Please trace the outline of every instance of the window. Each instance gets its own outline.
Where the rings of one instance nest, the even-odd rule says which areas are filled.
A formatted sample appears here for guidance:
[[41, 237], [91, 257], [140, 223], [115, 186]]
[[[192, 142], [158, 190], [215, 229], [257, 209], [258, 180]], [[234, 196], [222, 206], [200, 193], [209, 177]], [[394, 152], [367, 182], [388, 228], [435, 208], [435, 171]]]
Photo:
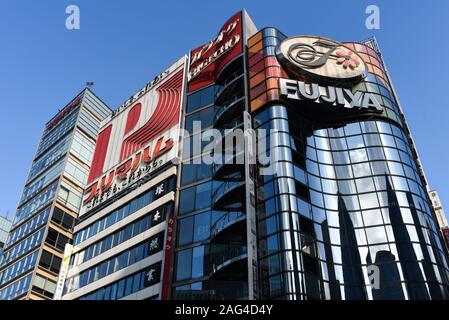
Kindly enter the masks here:
[[54, 273], [58, 274], [61, 266], [62, 259], [44, 250], [43, 249], [41, 256], [41, 258], [39, 262], [39, 266]]
[[195, 208], [195, 203], [193, 200], [195, 199], [195, 195], [196, 187], [192, 187], [181, 191], [180, 196], [180, 209], [179, 209], [181, 214], [190, 212], [194, 210]]
[[150, 228], [164, 221], [167, 214], [171, 214], [173, 204], [169, 202], [153, 210], [146, 215], [118, 230], [106, 237], [90, 245], [75, 255], [80, 256], [84, 258], [78, 259], [79, 263], [85, 262], [98, 255], [109, 250], [123, 242], [128, 240], [144, 232]]
[[65, 246], [70, 240], [69, 238], [63, 235], [51, 228], [49, 228], [47, 236], [45, 242], [49, 245], [60, 250], [60, 251], [64, 251]]
[[47, 297], [52, 298], [56, 289], [56, 283], [46, 278], [39, 276], [41, 275], [36, 275], [34, 281], [34, 283], [32, 289], [33, 291], [43, 295]]
[[194, 131], [193, 125], [195, 121], [201, 121], [201, 127], [200, 125], [201, 130], [203, 130], [209, 128], [213, 123], [213, 121], [215, 113], [215, 109], [214, 107], [210, 107], [190, 115], [186, 117], [185, 123], [185, 127], [187, 131], [191, 134], [197, 132], [198, 130]]
[[121, 299], [124, 295], [124, 294], [126, 279], [122, 279], [118, 284], [117, 293], [117, 299]]
[[52, 223], [53, 222], [58, 225], [61, 226], [65, 229], [70, 231], [73, 227], [75, 222], [75, 218], [70, 215], [59, 208], [55, 207], [53, 211], [52, 219]]
[[178, 252], [177, 261], [177, 272], [176, 279], [178, 280], [182, 280], [187, 279], [191, 277], [192, 259], [192, 249], [189, 249]]
[[189, 113], [203, 106], [213, 103], [214, 99], [215, 92], [215, 88], [214, 86], [210, 86], [202, 90], [192, 94], [188, 97], [187, 112]]
[[183, 164], [182, 169], [181, 185], [185, 185], [204, 179], [210, 178], [212, 174], [212, 167], [211, 165], [201, 164], [193, 164], [187, 163], [189, 164]]
[[161, 263], [159, 262], [147, 268], [120, 280], [105, 287], [101, 288], [94, 292], [88, 294], [79, 298], [81, 300], [91, 300], [95, 299], [102, 300], [117, 300], [155, 284], [160, 281]]
[[179, 245], [182, 245], [192, 243], [193, 239], [193, 234], [192, 230], [194, 230], [194, 218], [192, 217], [187, 217], [189, 218], [181, 219], [179, 222], [179, 235], [178, 242], [179, 240]]
[[[174, 185], [175, 181], [174, 177], [170, 177], [137, 198], [132, 200], [128, 203], [111, 213], [100, 221], [95, 222], [95, 224], [89, 226], [79, 231], [75, 237], [75, 244], [77, 244], [88, 239], [89, 238], [114, 224], [143, 207], [147, 205], [156, 199], [174, 190]], [[158, 218], [155, 222], [159, 223]], [[77, 235], [81, 234], [81, 236]]]
[[128, 277], [126, 280], [125, 292], [124, 296], [127, 296], [132, 293], [133, 285], [133, 279], [132, 277]]
[[192, 278], [202, 277], [204, 274], [204, 265], [205, 251], [205, 247], [203, 246], [198, 246], [200, 247], [196, 247], [193, 249], [192, 262]]
[[195, 226], [193, 230], [194, 230], [194, 239], [192, 240], [196, 241], [194, 242], [201, 241], [208, 239], [210, 235], [211, 223], [210, 219], [211, 221], [210, 213], [208, 210], [207, 212], [200, 214], [196, 215], [194, 218], [194, 222]]
[[295, 182], [296, 186], [296, 191], [297, 195], [301, 197], [307, 201], [310, 201], [310, 193], [308, 188], [304, 184], [297, 182]]

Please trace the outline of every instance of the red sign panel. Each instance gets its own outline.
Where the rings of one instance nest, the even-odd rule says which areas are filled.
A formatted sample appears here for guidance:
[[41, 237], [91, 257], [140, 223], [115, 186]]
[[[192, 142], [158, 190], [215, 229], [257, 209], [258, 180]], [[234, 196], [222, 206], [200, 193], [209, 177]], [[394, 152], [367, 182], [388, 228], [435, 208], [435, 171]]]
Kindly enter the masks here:
[[240, 11], [227, 21], [220, 31], [217, 37], [204, 45], [191, 51], [188, 80], [189, 80], [189, 92], [195, 91], [215, 82], [216, 77], [224, 65], [243, 52], [242, 15]]
[[67, 106], [60, 112], [47, 124], [46, 128], [47, 130], [53, 127], [54, 126], [63, 118], [75, 107], [81, 102], [81, 101], [80, 97], [77, 97]]
[[161, 297], [161, 300], [167, 300], [169, 299], [168, 295], [170, 283], [169, 274], [170, 276], [170, 269], [171, 265], [170, 263], [172, 248], [173, 237], [174, 227], [174, 223], [175, 221], [173, 213], [169, 216], [168, 220], [167, 233], [165, 247], [164, 265], [163, 278]]

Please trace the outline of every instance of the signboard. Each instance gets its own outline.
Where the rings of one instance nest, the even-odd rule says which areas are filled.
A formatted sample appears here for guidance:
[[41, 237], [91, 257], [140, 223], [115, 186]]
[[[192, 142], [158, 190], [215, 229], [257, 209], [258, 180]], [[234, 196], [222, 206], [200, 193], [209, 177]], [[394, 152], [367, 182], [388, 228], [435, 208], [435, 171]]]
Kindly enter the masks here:
[[200, 89], [215, 82], [216, 78], [223, 66], [243, 52], [242, 14], [240, 11], [228, 20], [221, 29], [216, 38], [201, 46], [191, 51], [190, 56], [188, 78], [189, 85], [188, 88], [190, 92]]
[[147, 255], [149, 256], [158, 252], [162, 250], [163, 246], [163, 244], [164, 232], [162, 232], [158, 234], [149, 238], [148, 241], [148, 250]]
[[184, 85], [186, 57], [183, 57], [149, 83], [136, 94], [129, 99], [114, 113], [109, 122], [105, 124], [98, 137], [93, 158], [88, 180], [88, 185], [83, 200], [83, 205], [80, 215], [93, 208], [91, 201], [94, 197], [101, 197], [101, 202], [123, 190], [150, 177], [151, 173], [177, 157], [180, 116], [180, 112]]
[[171, 266], [170, 262], [172, 249], [173, 244], [172, 243], [173, 239], [174, 225], [175, 220], [173, 212], [169, 217], [168, 221], [167, 230], [167, 234], [165, 244], [164, 267], [163, 280], [161, 296], [161, 300], [165, 300], [169, 299], [168, 293], [169, 295], [170, 279], [170, 272]]
[[327, 38], [312, 36], [298, 36], [285, 39], [277, 48], [276, 53], [278, 59], [283, 66], [289, 71], [294, 74], [306, 77], [307, 79], [316, 80], [324, 83], [339, 84], [347, 83], [352, 84], [360, 82], [363, 78], [366, 68], [364, 61], [357, 53], [341, 43]]
[[62, 120], [67, 115], [75, 108], [81, 103], [81, 96], [78, 96], [71, 102], [50, 121], [46, 126], [46, 132], [52, 128]]
[[[88, 185], [108, 170], [115, 167], [139, 151], [152, 144], [152, 149], [159, 148], [153, 141], [165, 140], [158, 142], [160, 144], [172, 137], [179, 127], [180, 110], [183, 90], [185, 57], [183, 57], [157, 77], [157, 81], [151, 82], [118, 109], [108, 123], [104, 125], [98, 137], [88, 180]], [[173, 142], [178, 140], [177, 135]]]
[[159, 262], [146, 268], [145, 270], [144, 287], [146, 288], [160, 282], [161, 272], [161, 263]]
[[302, 112], [307, 117], [323, 122], [337, 122], [343, 120], [347, 120], [353, 117], [357, 118], [366, 113], [370, 115], [374, 113], [382, 113], [383, 109], [374, 94], [368, 92], [352, 91], [351, 89], [331, 86], [321, 86], [315, 83], [307, 84], [301, 81], [279, 78], [279, 95], [281, 99], [286, 100], [297, 107], [298, 112]]
[[70, 259], [73, 250], [73, 246], [69, 244], [66, 244], [65, 247], [64, 254], [60, 269], [59, 275], [55, 292], [53, 300], [61, 300], [61, 299], [63, 292], [65, 281], [67, 276]]
[[[99, 179], [92, 183], [86, 188], [83, 199], [83, 209], [89, 210], [107, 200], [111, 197], [122, 191], [138, 184], [143, 184], [151, 177], [151, 173], [176, 157], [176, 150], [174, 147], [174, 143], [176, 136], [161, 142], [165, 140], [161, 138], [155, 142], [155, 149], [153, 150], [151, 145], [146, 147], [104, 175]], [[81, 211], [80, 216], [86, 212]], [[157, 192], [154, 196], [158, 197]]]

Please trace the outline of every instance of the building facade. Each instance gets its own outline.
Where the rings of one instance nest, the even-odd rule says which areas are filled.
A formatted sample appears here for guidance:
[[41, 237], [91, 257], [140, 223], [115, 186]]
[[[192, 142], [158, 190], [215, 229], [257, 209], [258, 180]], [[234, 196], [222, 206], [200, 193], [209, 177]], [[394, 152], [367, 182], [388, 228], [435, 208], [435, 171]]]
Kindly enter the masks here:
[[52, 299], [56, 289], [56, 284], [62, 261], [65, 245], [72, 241], [72, 230], [79, 212], [82, 194], [86, 184], [95, 144], [101, 121], [111, 113], [110, 109], [96, 96], [89, 89], [85, 89], [60, 111], [46, 124], [21, 197], [4, 251], [4, 257], [0, 269], [0, 300], [25, 299], [37, 300]]
[[[379, 300], [449, 299], [448, 257], [427, 190], [427, 184], [412, 137], [375, 38], [358, 42], [340, 42], [323, 37], [309, 36], [288, 37], [275, 27], [257, 29], [244, 10], [229, 18], [213, 39], [193, 50], [124, 103], [101, 128], [79, 221], [75, 228], [74, 246], [67, 254], [67, 269], [60, 277], [63, 288], [62, 299], [116, 300], [125, 299], [188, 299]], [[184, 129], [177, 136], [176, 128]]]
[[[244, 164], [233, 162], [210, 166], [190, 163], [181, 165], [176, 244], [171, 298], [176, 299], [344, 299], [348, 300], [405, 299], [445, 299], [449, 298], [447, 256], [428, 197], [426, 181], [406, 122], [375, 40], [342, 43], [319, 37], [288, 37], [276, 28], [265, 28], [254, 34], [247, 21], [242, 21], [241, 37], [244, 48], [237, 53], [230, 51], [221, 54], [212, 69], [201, 68], [203, 63], [211, 63], [207, 53], [198, 59], [197, 49], [191, 52], [190, 69], [192, 73], [187, 93], [185, 127], [188, 131], [194, 120], [201, 119], [203, 127], [221, 130], [240, 128], [265, 129], [266, 135], [257, 135], [257, 147], [244, 143]], [[269, 155], [268, 169], [265, 164], [248, 162], [254, 154], [260, 157]], [[219, 34], [223, 42], [230, 41], [235, 34]], [[200, 49], [208, 51], [209, 43]], [[233, 157], [240, 155], [234, 148]], [[230, 30], [229, 23], [222, 30]]]
[[171, 263], [164, 258], [170, 256], [170, 245], [173, 234], [175, 189], [176, 185], [178, 148], [178, 135], [185, 74], [186, 57], [182, 57], [175, 63], [140, 90], [115, 111], [112, 117], [102, 128], [97, 143], [79, 221], [76, 226], [73, 247], [67, 254], [69, 261], [66, 274], [62, 275], [64, 283], [61, 300], [93, 300], [160, 299], [168, 295], [168, 278]]

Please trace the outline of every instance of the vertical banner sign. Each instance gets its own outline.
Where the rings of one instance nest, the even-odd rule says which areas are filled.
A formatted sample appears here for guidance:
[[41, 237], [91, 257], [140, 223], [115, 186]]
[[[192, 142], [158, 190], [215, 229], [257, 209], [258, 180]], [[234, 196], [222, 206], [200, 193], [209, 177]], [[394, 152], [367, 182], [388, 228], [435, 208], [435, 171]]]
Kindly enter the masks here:
[[165, 244], [164, 263], [163, 280], [162, 285], [161, 300], [168, 300], [168, 293], [170, 282], [169, 284], [170, 278], [170, 270], [171, 266], [170, 261], [172, 249], [173, 234], [174, 226], [174, 215], [173, 213], [168, 217], [167, 232]]
[[190, 55], [188, 79], [189, 84], [188, 88], [188, 92], [198, 90], [215, 82], [217, 76], [224, 65], [243, 52], [242, 19], [242, 13], [238, 12], [226, 22], [215, 39], [191, 51]]
[[244, 123], [245, 145], [245, 171], [246, 191], [245, 189], [246, 203], [247, 241], [247, 249], [248, 257], [247, 261], [248, 265], [248, 282], [249, 294], [248, 299], [251, 300], [258, 299], [258, 291], [257, 272], [258, 268], [257, 259], [257, 240], [256, 225], [255, 192], [254, 172], [255, 156], [255, 137], [252, 129], [250, 114], [246, 111], [244, 111]]
[[67, 276], [70, 258], [73, 250], [73, 246], [69, 244], [66, 244], [65, 247], [63, 260], [61, 265], [60, 270], [59, 276], [57, 281], [57, 285], [54, 296], [53, 300], [61, 300], [61, 299], [63, 292], [65, 281]]

